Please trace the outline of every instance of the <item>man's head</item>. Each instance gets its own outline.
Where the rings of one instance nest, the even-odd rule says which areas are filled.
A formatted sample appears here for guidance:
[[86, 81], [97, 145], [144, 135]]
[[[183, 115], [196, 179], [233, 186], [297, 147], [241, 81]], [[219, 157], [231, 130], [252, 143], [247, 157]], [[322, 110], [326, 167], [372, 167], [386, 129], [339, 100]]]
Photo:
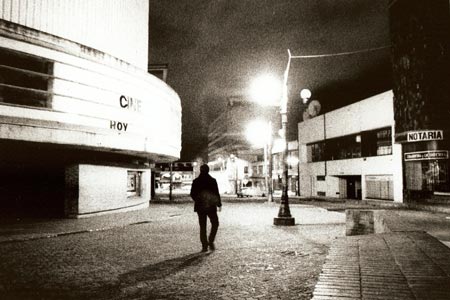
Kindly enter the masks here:
[[206, 164], [204, 164], [200, 166], [200, 170], [201, 174], [208, 174], [209, 172], [209, 166]]

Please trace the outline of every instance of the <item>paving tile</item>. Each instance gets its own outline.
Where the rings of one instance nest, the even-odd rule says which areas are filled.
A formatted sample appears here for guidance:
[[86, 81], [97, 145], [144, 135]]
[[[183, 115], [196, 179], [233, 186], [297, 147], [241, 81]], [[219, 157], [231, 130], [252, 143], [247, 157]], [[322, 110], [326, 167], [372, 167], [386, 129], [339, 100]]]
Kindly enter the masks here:
[[316, 295], [310, 300], [349, 300], [362, 299], [359, 296], [357, 297], [338, 296], [335, 295], [333, 296]]
[[[434, 238], [424, 233], [404, 233], [397, 232], [384, 234], [367, 236], [360, 236], [351, 240], [353, 256], [350, 261], [343, 253], [349, 249], [343, 239], [332, 245], [322, 273], [316, 286], [317, 292], [336, 292], [345, 289], [346, 287], [361, 291], [362, 299], [384, 300], [407, 299], [450, 299], [450, 276], [448, 276], [450, 269], [450, 250]], [[339, 274], [346, 276], [350, 280], [339, 278]], [[360, 284], [360, 289], [355, 288]], [[338, 270], [341, 265], [342, 270]], [[331, 297], [336, 295], [327, 295]], [[357, 296], [356, 292], [353, 296]]]

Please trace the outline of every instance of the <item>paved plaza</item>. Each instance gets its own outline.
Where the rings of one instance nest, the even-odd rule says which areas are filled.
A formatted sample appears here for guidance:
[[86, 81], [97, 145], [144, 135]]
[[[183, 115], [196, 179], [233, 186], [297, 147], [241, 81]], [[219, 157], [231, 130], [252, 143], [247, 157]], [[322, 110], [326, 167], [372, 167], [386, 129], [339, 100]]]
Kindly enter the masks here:
[[276, 227], [272, 225], [273, 217], [277, 215], [278, 206], [264, 203], [224, 203], [216, 245], [217, 251], [202, 254], [198, 234], [197, 217], [190, 203], [170, 205], [151, 205], [148, 210], [79, 220], [58, 220], [30, 225], [3, 226], [0, 247], [0, 299], [234, 299], [310, 299], [330, 243], [345, 232], [345, 215], [340, 212], [330, 212], [322, 208], [302, 205], [291, 205], [291, 211], [298, 225], [291, 227]]
[[[327, 258], [342, 241], [352, 240], [345, 236], [345, 207], [321, 203], [321, 207], [311, 204], [291, 204], [291, 212], [297, 223], [291, 227], [276, 227], [271, 225], [280, 205], [255, 201], [251, 203], [224, 200], [223, 211], [219, 213], [220, 225], [214, 252], [200, 253], [201, 245], [199, 241], [197, 217], [190, 202], [183, 202], [151, 204], [149, 209], [76, 220], [10, 220], [2, 222], [0, 228], [0, 299], [270, 299], [311, 299], [316, 285], [326, 266]], [[397, 209], [385, 210], [386, 221], [391, 229], [401, 232], [423, 229], [445, 243], [450, 241], [449, 220], [447, 215]], [[365, 235], [364, 248], [370, 249], [373, 238]]]

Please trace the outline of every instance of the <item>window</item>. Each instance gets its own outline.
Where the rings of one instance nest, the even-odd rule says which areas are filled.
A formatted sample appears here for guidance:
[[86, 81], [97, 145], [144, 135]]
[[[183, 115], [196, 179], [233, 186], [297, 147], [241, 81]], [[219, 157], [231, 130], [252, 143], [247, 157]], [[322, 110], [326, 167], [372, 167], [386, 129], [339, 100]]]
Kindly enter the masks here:
[[330, 160], [348, 159], [353, 158], [357, 158], [361, 157], [361, 134], [356, 134], [354, 135], [350, 135], [328, 140], [326, 142], [326, 158]]
[[362, 135], [362, 155], [366, 157], [371, 156], [389, 155], [392, 154], [392, 138], [391, 127], [385, 128], [363, 132]]
[[0, 48], [0, 102], [27, 106], [51, 108], [51, 93], [49, 92], [52, 81], [52, 77], [53, 63], [45, 59], [2, 48]]
[[252, 175], [256, 175], [257, 173], [257, 166], [252, 166]]
[[308, 148], [308, 162], [314, 162], [321, 161], [325, 160], [325, 142], [319, 142], [317, 143], [311, 144], [307, 146]]
[[314, 143], [307, 145], [308, 162], [315, 162], [329, 160], [335, 160], [356, 158], [373, 156], [388, 155], [392, 154], [392, 131], [390, 126], [383, 128], [369, 131], [365, 131], [361, 133], [335, 138], [324, 141]]
[[127, 195], [128, 197], [139, 196], [141, 195], [141, 178], [142, 172], [134, 171], [128, 171], [127, 188]]
[[325, 181], [325, 176], [321, 175], [317, 175], [319, 176], [316, 176], [317, 181]]
[[259, 166], [258, 167], [258, 174], [263, 174], [263, 166], [261, 165]]
[[386, 129], [381, 129], [377, 131], [377, 155], [388, 155], [392, 154], [392, 143], [391, 132], [391, 128], [384, 128]]

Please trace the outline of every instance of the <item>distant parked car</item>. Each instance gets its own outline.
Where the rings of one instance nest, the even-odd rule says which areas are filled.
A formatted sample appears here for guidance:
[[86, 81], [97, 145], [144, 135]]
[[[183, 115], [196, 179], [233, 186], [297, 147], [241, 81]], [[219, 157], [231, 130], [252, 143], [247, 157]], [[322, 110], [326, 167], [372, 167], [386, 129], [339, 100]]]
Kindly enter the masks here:
[[241, 198], [245, 197], [249, 197], [258, 196], [264, 197], [265, 195], [264, 191], [261, 190], [257, 188], [251, 187], [243, 187], [238, 191], [237, 196]]

